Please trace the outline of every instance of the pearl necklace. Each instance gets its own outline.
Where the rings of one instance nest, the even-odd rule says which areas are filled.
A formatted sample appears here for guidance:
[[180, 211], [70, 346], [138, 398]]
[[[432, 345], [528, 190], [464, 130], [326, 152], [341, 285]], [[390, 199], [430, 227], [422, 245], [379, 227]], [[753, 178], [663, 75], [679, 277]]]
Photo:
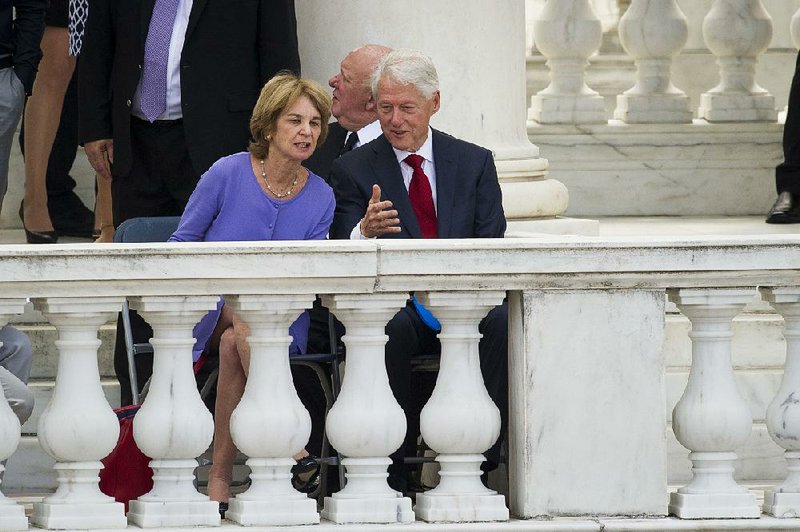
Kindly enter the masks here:
[[261, 158], [260, 162], [261, 170], [261, 176], [264, 183], [268, 191], [277, 198], [280, 199], [290, 196], [294, 191], [295, 186], [297, 185], [298, 179], [297, 174], [289, 187], [284, 193], [279, 193], [272, 189], [267, 179], [265, 168], [265, 160]]

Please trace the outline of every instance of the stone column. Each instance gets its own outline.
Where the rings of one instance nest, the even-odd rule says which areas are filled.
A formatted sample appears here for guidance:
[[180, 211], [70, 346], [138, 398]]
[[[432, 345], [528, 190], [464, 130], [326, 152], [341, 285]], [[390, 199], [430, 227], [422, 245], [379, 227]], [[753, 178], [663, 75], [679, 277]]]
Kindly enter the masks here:
[[247, 463], [251, 470], [251, 487], [231, 500], [226, 518], [246, 526], [292, 525], [315, 524], [319, 522], [316, 501], [295, 490], [291, 483], [291, 467], [296, 463], [292, 457], [303, 449], [311, 433], [311, 418], [296, 393], [290, 369], [288, 355], [291, 338], [287, 333], [289, 327], [299, 314], [313, 303], [314, 296], [266, 295], [226, 296], [226, 304], [235, 310], [250, 326], [250, 334], [247, 339], [251, 349], [249, 373], [245, 391], [230, 420], [232, 436], [237, 448], [249, 457]]
[[561, 0], [547, 2], [534, 26], [534, 36], [537, 48], [547, 59], [547, 64], [550, 69], [551, 82], [549, 86], [532, 97], [529, 118], [543, 124], [603, 123], [607, 121], [603, 97], [585, 84], [585, 73], [589, 57], [600, 48], [602, 40], [601, 22], [596, 15], [589, 0]]
[[331, 445], [345, 457], [342, 462], [346, 469], [347, 484], [343, 489], [324, 500], [323, 517], [336, 523], [380, 523], [413, 522], [414, 518], [410, 499], [390, 488], [387, 481], [388, 456], [402, 445], [407, 429], [405, 414], [395, 399], [390, 387], [385, 365], [386, 324], [408, 300], [408, 293], [382, 293], [384, 294], [323, 296], [323, 302], [345, 325], [348, 333], [343, 337], [347, 350], [347, 371], [339, 396], [327, 415], [326, 429]]
[[208, 448], [213, 438], [213, 419], [199, 395], [192, 367], [193, 327], [207, 311], [216, 308], [218, 296], [143, 296], [130, 299], [130, 307], [138, 311], [153, 326], [154, 367], [148, 394], [134, 421], [134, 439], [144, 454], [152, 458], [150, 465], [153, 471], [153, 489], [129, 504], [129, 521], [143, 528], [153, 528], [179, 526], [214, 526], [220, 523], [218, 503], [198, 492], [194, 485], [194, 470], [198, 464], [196, 458]]
[[664, 332], [664, 293], [660, 290], [564, 290], [516, 291], [509, 293], [509, 454], [509, 502], [511, 513], [523, 519], [558, 516], [615, 515], [662, 516], [666, 514], [667, 465], [663, 344]]
[[481, 335], [478, 330], [479, 323], [492, 308], [502, 303], [506, 293], [497, 291], [485, 292], [434, 292], [421, 295], [422, 302], [430, 308], [442, 324], [440, 368], [432, 396], [421, 411], [420, 424], [422, 437], [428, 446], [438, 454], [440, 483], [432, 490], [417, 495], [415, 513], [421, 519], [432, 522], [506, 521], [509, 517], [504, 497], [485, 487], [480, 481], [483, 453], [492, 446], [500, 434], [501, 419], [499, 410], [488, 395], [481, 376], [478, 346]]
[[756, 83], [755, 69], [758, 58], [767, 48], [772, 38], [772, 20], [760, 0], [716, 0], [703, 22], [703, 35], [707, 46], [716, 57], [720, 72], [720, 83], [702, 96], [698, 116], [710, 122], [777, 121], [774, 97]]
[[[3, 462], [14, 453], [20, 441], [20, 422], [11, 409], [0, 385], [0, 478], [5, 468]], [[28, 530], [28, 521], [25, 515], [25, 510], [23, 506], [8, 498], [0, 490], [0, 530]], [[2, 299], [0, 303], [0, 327], [5, 326], [11, 316], [24, 312], [25, 299]]]
[[635, 0], [620, 21], [619, 31], [622, 47], [634, 58], [637, 68], [637, 84], [618, 97], [614, 117], [629, 123], [691, 123], [692, 119], [688, 96], [671, 83], [672, 59], [686, 43], [688, 30], [686, 18], [674, 0]]
[[790, 23], [790, 33], [793, 45], [797, 48], [800, 48], [800, 8], [799, 8], [792, 17]]
[[772, 305], [778, 313], [783, 316], [785, 324], [784, 335], [786, 342], [786, 359], [783, 379], [779, 389], [767, 410], [766, 422], [770, 435], [777, 444], [786, 450], [785, 455], [788, 465], [788, 475], [784, 482], [772, 489], [764, 492], [764, 512], [777, 517], [800, 517], [800, 404], [797, 399], [800, 395], [800, 288], [761, 288], [762, 297]]
[[752, 493], [734, 481], [735, 450], [744, 444], [751, 432], [752, 420], [747, 402], [741, 396], [735, 383], [731, 356], [732, 320], [753, 297], [753, 289], [672, 289], [668, 293], [670, 299], [691, 322], [692, 362], [687, 387], [673, 410], [673, 427], [677, 440], [690, 451], [693, 477], [690, 483], [671, 495], [669, 513], [688, 519], [732, 518], [758, 518], [761, 512]]
[[[529, 223], [560, 215], [567, 207], [568, 193], [563, 184], [547, 177], [548, 162], [539, 156], [539, 149], [528, 140], [526, 123], [525, 62], [525, 0], [506, 0], [488, 3], [484, 0], [406, 0], [399, 2], [304, 0], [296, 3], [304, 75], [324, 83], [339, 70], [339, 63], [349, 50], [365, 43], [378, 43], [393, 47], [415, 48], [431, 56], [438, 69], [441, 84], [442, 108], [434, 117], [431, 126], [493, 150], [504, 197], [504, 207], [510, 231], [541, 228], [554, 222]], [[331, 21], [352, 21], [344, 27]], [[465, 27], [477, 30], [465, 32]]]
[[55, 343], [59, 351], [58, 369], [52, 399], [39, 419], [38, 438], [43, 449], [56, 460], [55, 469], [59, 480], [56, 492], [35, 505], [31, 522], [42, 528], [125, 528], [127, 524], [123, 505], [99, 490], [99, 472], [102, 467], [101, 460], [113, 450], [119, 437], [119, 423], [102, 390], [97, 359], [97, 351], [101, 343], [97, 335], [99, 327], [111, 320], [121, 307], [123, 298], [113, 297], [33, 299], [33, 303], [58, 330], [58, 339]]

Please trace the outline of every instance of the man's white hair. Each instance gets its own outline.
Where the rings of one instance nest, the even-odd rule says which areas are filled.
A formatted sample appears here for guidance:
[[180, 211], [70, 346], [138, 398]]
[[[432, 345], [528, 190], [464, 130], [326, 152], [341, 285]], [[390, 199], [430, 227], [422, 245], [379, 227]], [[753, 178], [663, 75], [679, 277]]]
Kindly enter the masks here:
[[413, 85], [425, 99], [431, 99], [439, 88], [438, 74], [431, 58], [419, 51], [410, 49], [396, 49], [384, 56], [373, 73], [371, 84], [373, 98], [377, 99], [377, 91], [379, 82], [385, 78], [402, 85]]

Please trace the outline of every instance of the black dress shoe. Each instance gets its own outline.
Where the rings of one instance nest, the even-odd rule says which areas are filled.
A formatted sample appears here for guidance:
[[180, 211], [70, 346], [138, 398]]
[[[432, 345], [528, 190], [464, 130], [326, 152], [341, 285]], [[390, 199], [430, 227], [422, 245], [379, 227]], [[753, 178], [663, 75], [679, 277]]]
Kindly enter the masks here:
[[220, 502], [219, 505], [219, 512], [222, 519], [225, 519], [226, 512], [228, 511], [229, 507], [229, 503], [225, 502]]
[[58, 240], [58, 234], [54, 231], [34, 231], [28, 230], [24, 223], [24, 209], [23, 204], [21, 201], [19, 212], [19, 216], [22, 223], [26, 238], [27, 243], [32, 244], [55, 244]]
[[767, 215], [766, 223], [775, 224], [779, 224], [800, 223], [800, 195], [794, 194], [785, 190], [779, 194], [778, 198]]

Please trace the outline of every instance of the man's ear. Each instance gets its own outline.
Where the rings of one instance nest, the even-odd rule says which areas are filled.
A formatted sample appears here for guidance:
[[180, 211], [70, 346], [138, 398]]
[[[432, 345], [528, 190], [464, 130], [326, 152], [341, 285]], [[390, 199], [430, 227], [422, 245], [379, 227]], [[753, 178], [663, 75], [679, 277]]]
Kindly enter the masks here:
[[370, 96], [366, 103], [365, 110], [370, 113], [375, 112], [376, 108], [376, 103], [374, 98], [371, 94]]
[[436, 113], [440, 108], [440, 91], [438, 90], [434, 93], [433, 98], [433, 113]]

